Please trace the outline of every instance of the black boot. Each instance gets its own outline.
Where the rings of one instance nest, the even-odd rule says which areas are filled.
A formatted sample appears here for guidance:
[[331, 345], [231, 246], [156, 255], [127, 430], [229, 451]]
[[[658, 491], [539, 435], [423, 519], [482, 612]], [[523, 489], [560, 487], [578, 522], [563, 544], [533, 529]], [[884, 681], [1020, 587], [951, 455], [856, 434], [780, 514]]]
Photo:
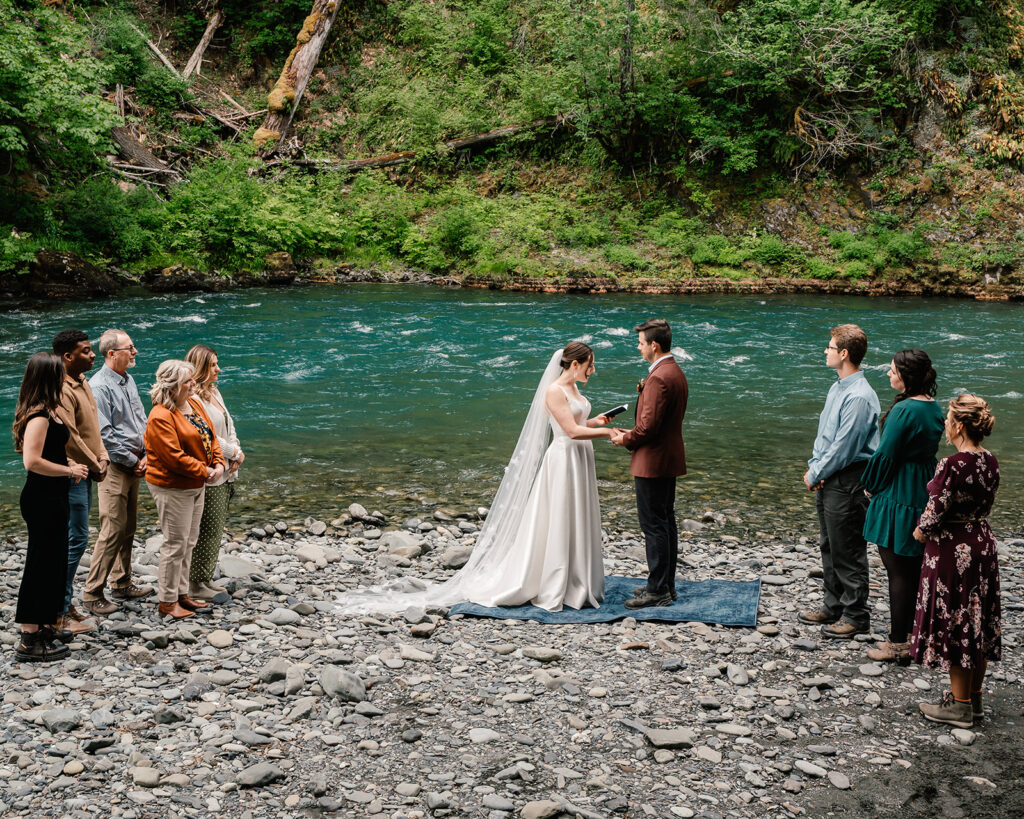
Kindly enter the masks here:
[[42, 630], [35, 632], [21, 632], [20, 641], [15, 650], [16, 659], [21, 662], [51, 662], [63, 659], [69, 654], [69, 648], [65, 645], [49, 642], [46, 638], [44, 632]]
[[43, 625], [40, 630], [45, 636], [46, 642], [51, 642], [58, 641], [63, 644], [67, 644], [73, 641], [75, 635], [69, 630], [59, 628], [55, 625]]

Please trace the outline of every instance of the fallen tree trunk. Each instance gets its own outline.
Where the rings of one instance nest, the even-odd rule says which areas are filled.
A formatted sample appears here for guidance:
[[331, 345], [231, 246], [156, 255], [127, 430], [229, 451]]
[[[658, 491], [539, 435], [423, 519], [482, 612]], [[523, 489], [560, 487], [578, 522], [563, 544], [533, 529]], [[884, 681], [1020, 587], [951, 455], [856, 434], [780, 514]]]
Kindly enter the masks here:
[[133, 24], [129, 23], [130, 27], [143, 39], [146, 44], [154, 53], [158, 58], [172, 73], [176, 78], [181, 79], [181, 74], [170, 61], [150, 39], [139, 29]]
[[[472, 136], [453, 139], [441, 144], [448, 151], [462, 150], [486, 144], [521, 133], [534, 131], [549, 127], [569, 126], [576, 118], [571, 114], [560, 114], [538, 119], [528, 123], [505, 126]], [[277, 160], [266, 163], [267, 167], [286, 163], [325, 170], [356, 170], [389, 167], [402, 164], [414, 160], [418, 154], [414, 151], [404, 151], [367, 158], [337, 161], [327, 160]]]
[[216, 30], [223, 22], [224, 16], [220, 10], [215, 10], [209, 21], [202, 37], [191, 56], [183, 72], [183, 77], [187, 79], [194, 73], [198, 75], [200, 72], [200, 67], [203, 55], [213, 37]]
[[159, 159], [134, 136], [127, 127], [120, 126], [112, 129], [111, 135], [121, 154], [129, 160], [132, 166], [171, 177], [175, 179], [180, 179], [180, 174]]
[[262, 126], [255, 133], [253, 138], [255, 147], [263, 156], [271, 155], [288, 130], [308, 82], [338, 11], [339, 6], [336, 0], [314, 0], [313, 7], [296, 39], [296, 44], [286, 61], [278, 80], [268, 97], [269, 113]]

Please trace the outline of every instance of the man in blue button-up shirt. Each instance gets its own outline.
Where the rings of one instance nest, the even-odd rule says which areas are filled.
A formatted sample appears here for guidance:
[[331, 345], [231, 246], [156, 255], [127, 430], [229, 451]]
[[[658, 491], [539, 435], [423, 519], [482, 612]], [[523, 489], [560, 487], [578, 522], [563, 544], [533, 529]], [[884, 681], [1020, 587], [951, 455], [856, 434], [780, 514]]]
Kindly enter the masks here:
[[135, 531], [139, 485], [147, 467], [143, 440], [147, 418], [135, 383], [127, 370], [135, 365], [137, 350], [128, 334], [121, 330], [113, 329], [105, 331], [98, 342], [105, 365], [88, 381], [96, 400], [101, 437], [110, 459], [109, 473], [97, 490], [100, 528], [83, 594], [83, 604], [92, 614], [104, 616], [117, 610], [120, 606], [105, 597], [104, 590], [109, 578], [112, 597], [125, 600], [148, 596], [153, 590], [151, 586], [137, 586], [132, 582], [131, 561]]
[[817, 435], [804, 481], [808, 489], [816, 492], [824, 582], [824, 602], [820, 609], [802, 611], [797, 618], [803, 623], [821, 626], [823, 636], [847, 639], [870, 630], [867, 546], [862, 533], [868, 501], [859, 481], [867, 462], [877, 447], [880, 405], [876, 394], [860, 370], [860, 364], [867, 350], [867, 337], [857, 325], [847, 324], [834, 327], [825, 350], [827, 366], [837, 371], [838, 379], [831, 387], [819, 421]]

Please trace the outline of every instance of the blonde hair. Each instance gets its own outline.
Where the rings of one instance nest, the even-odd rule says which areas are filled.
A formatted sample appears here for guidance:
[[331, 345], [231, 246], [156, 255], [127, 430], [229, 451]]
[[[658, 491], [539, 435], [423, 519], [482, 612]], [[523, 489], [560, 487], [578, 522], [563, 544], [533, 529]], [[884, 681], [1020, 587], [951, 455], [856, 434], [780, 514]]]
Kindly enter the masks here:
[[965, 393], [949, 401], [949, 409], [953, 420], [963, 426], [964, 434], [975, 444], [979, 444], [983, 439], [991, 434], [994, 427], [995, 418], [985, 400], [972, 393]]
[[150, 396], [154, 406], [160, 405], [173, 410], [177, 406], [174, 400], [174, 396], [185, 381], [193, 376], [195, 371], [192, 365], [184, 361], [171, 359], [163, 361], [157, 368], [155, 382], [150, 392]]
[[205, 345], [194, 345], [187, 354], [185, 361], [194, 367], [196, 386], [196, 393], [205, 401], [210, 401], [212, 392], [212, 388], [215, 383], [213, 371], [213, 365], [217, 355], [216, 351]]

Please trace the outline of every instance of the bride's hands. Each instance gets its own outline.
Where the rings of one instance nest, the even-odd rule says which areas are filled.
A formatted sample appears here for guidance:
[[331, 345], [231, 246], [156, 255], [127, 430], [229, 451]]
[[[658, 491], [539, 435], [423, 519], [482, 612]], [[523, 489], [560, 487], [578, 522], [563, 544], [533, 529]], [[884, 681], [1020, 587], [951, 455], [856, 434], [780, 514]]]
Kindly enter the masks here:
[[609, 418], [604, 415], [600, 415], [593, 419], [593, 426], [604, 426], [609, 423]]

